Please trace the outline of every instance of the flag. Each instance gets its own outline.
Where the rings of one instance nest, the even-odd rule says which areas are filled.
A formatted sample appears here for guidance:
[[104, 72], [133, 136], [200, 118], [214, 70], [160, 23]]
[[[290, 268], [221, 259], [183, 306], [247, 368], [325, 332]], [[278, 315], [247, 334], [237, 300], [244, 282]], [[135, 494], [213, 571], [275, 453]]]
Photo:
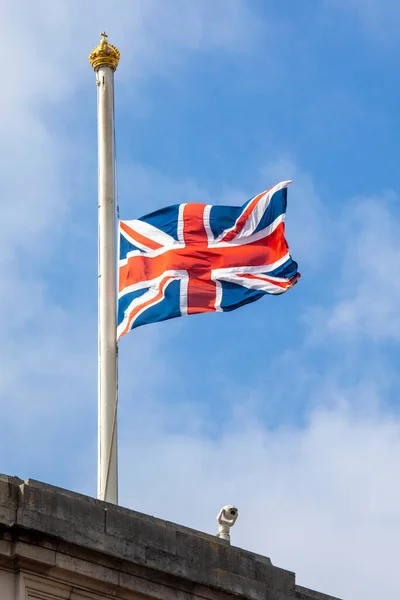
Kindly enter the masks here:
[[300, 276], [297, 270], [297, 263], [291, 258], [285, 237], [284, 224], [287, 201], [287, 187], [291, 182], [285, 181], [259, 194], [240, 207], [194, 203], [186, 203], [163, 208], [139, 219], [119, 222], [118, 339], [137, 326], [181, 316], [207, 312], [230, 311], [258, 299], [265, 294], [282, 294], [295, 284]]

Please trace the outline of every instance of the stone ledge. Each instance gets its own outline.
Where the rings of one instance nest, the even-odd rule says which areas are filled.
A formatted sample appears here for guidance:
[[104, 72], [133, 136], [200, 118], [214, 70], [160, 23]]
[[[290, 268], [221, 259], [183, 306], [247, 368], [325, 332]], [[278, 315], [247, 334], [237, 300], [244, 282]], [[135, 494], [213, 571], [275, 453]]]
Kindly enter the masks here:
[[338, 600], [337, 598], [330, 595], [328, 595], [300, 586], [296, 586], [296, 599], [301, 600]]

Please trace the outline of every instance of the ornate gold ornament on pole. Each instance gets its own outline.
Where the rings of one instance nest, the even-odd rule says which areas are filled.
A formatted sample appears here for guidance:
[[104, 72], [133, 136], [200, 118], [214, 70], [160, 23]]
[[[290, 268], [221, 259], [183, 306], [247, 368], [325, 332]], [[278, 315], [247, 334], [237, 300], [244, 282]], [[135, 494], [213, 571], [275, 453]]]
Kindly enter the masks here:
[[111, 67], [114, 72], [117, 68], [120, 58], [120, 53], [118, 49], [114, 46], [108, 43], [107, 34], [104, 32], [100, 34], [102, 38], [98, 46], [92, 50], [89, 56], [89, 60], [94, 70], [96, 71], [102, 66], [106, 66]]

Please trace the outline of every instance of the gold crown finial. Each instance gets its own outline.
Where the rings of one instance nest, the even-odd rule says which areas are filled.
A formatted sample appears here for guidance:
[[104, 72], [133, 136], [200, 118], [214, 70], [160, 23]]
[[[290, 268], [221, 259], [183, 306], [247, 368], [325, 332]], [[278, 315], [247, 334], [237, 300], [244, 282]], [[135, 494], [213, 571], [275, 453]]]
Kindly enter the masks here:
[[120, 53], [119, 50], [108, 42], [108, 38], [107, 33], [103, 32], [100, 34], [102, 38], [98, 46], [91, 52], [89, 56], [89, 60], [94, 70], [96, 71], [102, 66], [109, 66], [115, 71], [118, 65], [120, 57]]

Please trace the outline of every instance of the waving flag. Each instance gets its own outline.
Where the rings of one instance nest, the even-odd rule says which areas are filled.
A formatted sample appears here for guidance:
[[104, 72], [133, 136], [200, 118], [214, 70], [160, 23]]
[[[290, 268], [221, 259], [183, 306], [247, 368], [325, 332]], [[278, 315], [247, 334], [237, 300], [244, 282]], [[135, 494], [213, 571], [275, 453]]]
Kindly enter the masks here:
[[292, 260], [284, 234], [284, 223], [287, 200], [287, 187], [291, 182], [285, 181], [256, 196], [240, 207], [188, 203], [166, 207], [136, 220], [119, 222], [120, 245], [119, 272], [118, 339], [135, 327], [180, 316], [206, 312], [229, 311], [256, 300], [265, 294], [282, 294], [294, 285], [300, 276], [297, 270], [297, 264]]

